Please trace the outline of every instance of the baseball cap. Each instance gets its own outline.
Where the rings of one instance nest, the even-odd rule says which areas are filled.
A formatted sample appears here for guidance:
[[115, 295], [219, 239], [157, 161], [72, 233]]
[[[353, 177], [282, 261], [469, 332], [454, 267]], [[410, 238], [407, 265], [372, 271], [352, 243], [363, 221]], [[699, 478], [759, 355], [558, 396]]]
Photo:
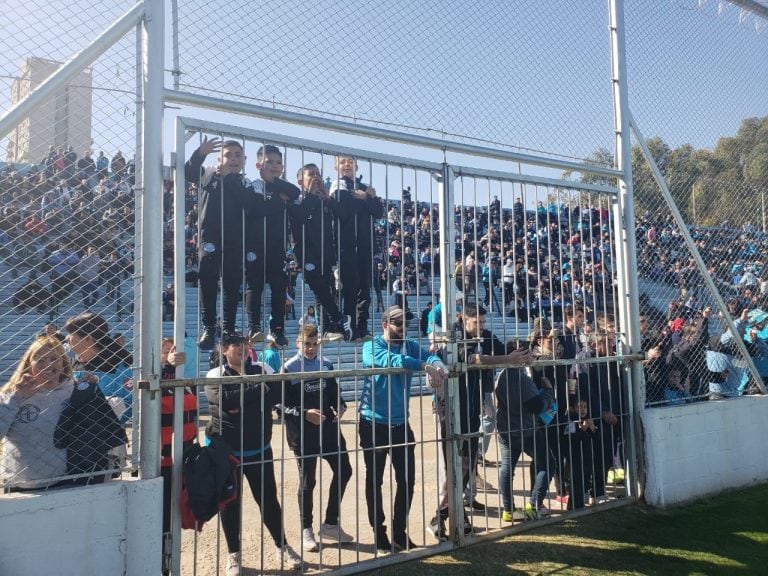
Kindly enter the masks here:
[[395, 305], [389, 307], [382, 315], [382, 321], [389, 323], [393, 321], [401, 323], [405, 321], [405, 316], [403, 310], [400, 306]]

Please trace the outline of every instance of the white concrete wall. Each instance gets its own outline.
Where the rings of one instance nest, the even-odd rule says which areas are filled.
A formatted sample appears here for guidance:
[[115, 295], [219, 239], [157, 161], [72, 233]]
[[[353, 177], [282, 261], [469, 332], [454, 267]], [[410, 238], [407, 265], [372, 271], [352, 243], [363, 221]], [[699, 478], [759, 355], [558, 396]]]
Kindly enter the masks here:
[[55, 490], [45, 493], [17, 493], [0, 497], [0, 575], [118, 576], [159, 575], [161, 563], [162, 477], [153, 480], [113, 481], [98, 486]]
[[720, 492], [729, 488], [743, 487], [768, 481], [768, 397], [750, 396], [737, 399], [692, 404], [644, 410], [641, 416], [644, 430], [645, 459], [647, 468], [645, 500], [653, 506], [668, 506]]

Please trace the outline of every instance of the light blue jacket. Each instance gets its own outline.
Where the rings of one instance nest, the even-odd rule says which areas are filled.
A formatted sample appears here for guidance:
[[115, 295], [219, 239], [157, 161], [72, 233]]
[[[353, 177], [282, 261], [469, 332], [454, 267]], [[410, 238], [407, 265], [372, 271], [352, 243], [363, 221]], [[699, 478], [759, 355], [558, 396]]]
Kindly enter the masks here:
[[404, 424], [408, 419], [412, 372], [419, 371], [423, 362], [430, 364], [442, 364], [440, 358], [420, 346], [415, 340], [407, 339], [402, 343], [394, 344], [386, 342], [380, 334], [363, 345], [362, 355], [363, 367], [388, 368], [404, 368], [410, 371], [400, 374], [365, 376], [359, 404], [359, 411], [361, 419], [381, 424], [396, 425]]

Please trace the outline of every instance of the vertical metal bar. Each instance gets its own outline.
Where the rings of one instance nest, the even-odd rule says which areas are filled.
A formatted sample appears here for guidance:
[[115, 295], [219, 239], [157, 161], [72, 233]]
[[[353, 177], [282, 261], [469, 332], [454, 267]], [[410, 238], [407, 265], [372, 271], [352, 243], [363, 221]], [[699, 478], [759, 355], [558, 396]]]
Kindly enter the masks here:
[[[458, 378], [452, 377], [445, 382], [446, 422], [446, 468], [449, 514], [449, 529], [455, 543], [461, 544], [464, 538], [463, 524], [464, 520], [463, 497], [462, 467], [457, 445], [454, 439], [455, 432], [459, 429]], [[453, 211], [454, 201], [454, 171], [448, 164], [444, 164], [440, 189], [439, 206], [441, 257], [441, 295], [442, 329], [445, 334], [450, 334], [456, 317], [454, 277], [451, 261], [455, 241]], [[457, 358], [457, 344], [451, 336], [444, 346], [444, 360], [447, 366], [453, 366]]]
[[[641, 350], [641, 337], [638, 323], [634, 320], [639, 317], [639, 298], [638, 277], [634, 272], [637, 268], [635, 237], [631, 153], [630, 118], [628, 103], [628, 91], [626, 69], [624, 15], [623, 0], [609, 0], [609, 26], [610, 30], [615, 138], [615, 167], [624, 173], [619, 178], [619, 193], [617, 197], [617, 207], [619, 218], [614, 227], [614, 241], [616, 248], [616, 262], [619, 272], [618, 277], [620, 325], [627, 336], [627, 343], [631, 350]], [[627, 395], [630, 440], [628, 444], [627, 455], [630, 464], [626, 484], [629, 495], [634, 496], [643, 494], [645, 478], [642, 466], [643, 459], [639, 457], [642, 450], [637, 432], [640, 428], [639, 417], [644, 401], [643, 371], [641, 363], [635, 360], [631, 362], [629, 386], [631, 393]]]
[[[185, 275], [185, 231], [184, 227], [186, 190], [185, 169], [185, 126], [181, 120], [177, 118], [175, 140], [175, 166], [173, 220], [174, 232], [174, 284], [175, 290], [174, 313], [174, 342], [177, 346], [177, 350], [182, 350], [185, 337], [185, 314], [186, 306]], [[180, 574], [181, 520], [180, 508], [176, 503], [180, 502], [183, 438], [184, 388], [175, 388], [174, 393], [174, 407], [172, 461], [173, 466], [171, 492], [171, 574]], [[185, 373], [185, 366], [176, 368], [176, 377], [196, 376], [196, 370], [190, 374]], [[194, 360], [188, 357], [187, 365]]]
[[[135, 68], [136, 84], [136, 122], [135, 127], [136, 147], [135, 174], [134, 187], [137, 192], [143, 190], [144, 175], [143, 170], [143, 115], [144, 111], [142, 54], [143, 50], [143, 23], [138, 23], [135, 30], [136, 38]], [[141, 317], [136, 311], [142, 310], [142, 297], [141, 284], [143, 261], [141, 257], [143, 210], [143, 197], [142, 193], [135, 193], [134, 253], [133, 257], [134, 265], [133, 282], [134, 304], [133, 327], [133, 351], [140, 350], [141, 340]], [[132, 455], [132, 471], [138, 470], [139, 462], [136, 452], [136, 447], [140, 446], [140, 428], [138, 424], [141, 420], [141, 403], [134, 401], [134, 408], [133, 425], [131, 435]], [[117, 298], [116, 306], [119, 318], [121, 314], [122, 298]], [[132, 368], [136, 373], [137, 361], [137, 355], [133, 353], [134, 364]]]
[[173, 84], [174, 90], [178, 91], [180, 87], [180, 77], [181, 73], [180, 68], [179, 43], [179, 33], [178, 10], [178, 0], [171, 0], [172, 28], [172, 47], [173, 67], [172, 71], [173, 79]]
[[[162, 140], [163, 104], [164, 8], [162, 0], [152, 0], [146, 4], [147, 11], [144, 23], [144, 48], [143, 52], [145, 109], [143, 130], [143, 210], [145, 216], [142, 220], [142, 288], [140, 368], [140, 378], [158, 381], [152, 360], [159, 359], [161, 327], [162, 253], [157, 247], [162, 245]], [[141, 394], [142, 431], [140, 451], [142, 464], [140, 472], [142, 478], [156, 478], [159, 474], [160, 446], [160, 399], [158, 391], [144, 390]]]

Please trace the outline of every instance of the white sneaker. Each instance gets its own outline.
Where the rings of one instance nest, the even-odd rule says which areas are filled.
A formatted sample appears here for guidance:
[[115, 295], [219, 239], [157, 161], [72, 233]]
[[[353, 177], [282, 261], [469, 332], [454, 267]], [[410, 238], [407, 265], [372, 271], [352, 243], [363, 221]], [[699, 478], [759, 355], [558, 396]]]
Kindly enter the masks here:
[[340, 342], [345, 340], [344, 334], [338, 332], [328, 331], [323, 333], [322, 338], [322, 342], [327, 343]]
[[281, 567], [293, 570], [301, 568], [302, 564], [302, 560], [290, 546], [286, 544], [281, 548], [276, 546], [276, 550]]
[[302, 532], [302, 540], [303, 550], [306, 552], [318, 552], [318, 544], [315, 539], [314, 534], [312, 528], [305, 528]]
[[226, 576], [240, 576], [240, 570], [241, 566], [240, 561], [240, 552], [234, 552], [228, 554], [226, 569]]
[[321, 538], [342, 543], [348, 543], [354, 540], [353, 536], [344, 532], [340, 525], [334, 525], [323, 523], [320, 528], [319, 534]]

